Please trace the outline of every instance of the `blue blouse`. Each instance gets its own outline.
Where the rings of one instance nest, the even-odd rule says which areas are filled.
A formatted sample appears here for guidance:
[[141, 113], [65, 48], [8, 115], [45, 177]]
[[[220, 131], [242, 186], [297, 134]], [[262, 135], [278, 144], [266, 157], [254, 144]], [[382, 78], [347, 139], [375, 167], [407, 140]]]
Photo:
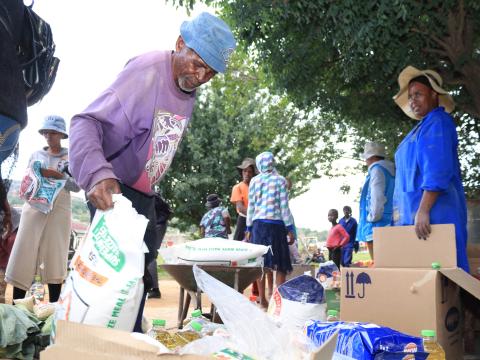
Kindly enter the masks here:
[[429, 113], [412, 129], [399, 146], [395, 154], [396, 172], [394, 199], [394, 212], [393, 217], [394, 225], [413, 225], [416, 213], [419, 207], [424, 190], [440, 193], [430, 212], [430, 224], [442, 224], [453, 223], [455, 228], [457, 251], [457, 266], [468, 272], [469, 267], [466, 253], [467, 231], [467, 215], [465, 195], [461, 179], [460, 168], [457, 150], [458, 142], [456, 128], [453, 119], [442, 107], [438, 107]]

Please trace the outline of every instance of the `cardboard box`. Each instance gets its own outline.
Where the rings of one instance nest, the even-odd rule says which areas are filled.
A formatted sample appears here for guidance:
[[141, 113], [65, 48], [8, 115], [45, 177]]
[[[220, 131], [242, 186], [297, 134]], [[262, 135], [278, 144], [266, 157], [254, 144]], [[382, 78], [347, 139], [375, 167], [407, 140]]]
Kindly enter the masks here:
[[[460, 359], [463, 353], [463, 334], [462, 313], [459, 294], [461, 287], [480, 300], [480, 281], [460, 269], [456, 268], [456, 253], [455, 242], [446, 238], [452, 236], [452, 225], [434, 225], [432, 233], [428, 241], [422, 241], [412, 236], [413, 227], [388, 227], [374, 232], [375, 268], [353, 268], [343, 269], [342, 275], [341, 304], [341, 319], [348, 321], [363, 321], [385, 326], [413, 335], [419, 336], [422, 329], [436, 330], [439, 343], [444, 347], [448, 359]], [[441, 270], [431, 270], [432, 261], [439, 261], [442, 265]], [[444, 264], [455, 264], [448, 268]], [[397, 267], [391, 267], [392, 262]]]
[[[55, 343], [40, 353], [40, 360], [57, 360], [61, 359], [76, 360], [188, 360], [206, 360], [215, 358], [208, 356], [168, 354], [157, 354], [157, 347], [135, 338], [132, 334], [127, 332], [71, 322], [63, 321], [59, 320], [56, 329]], [[334, 335], [318, 349], [309, 355], [309, 360], [331, 360], [336, 347], [338, 333]]]
[[176, 355], [170, 354], [160, 355], [156, 355], [157, 351], [156, 347], [133, 337], [132, 334], [127, 332], [71, 322], [62, 321], [58, 321], [56, 331], [55, 344], [50, 346], [40, 354], [40, 360], [56, 360], [60, 359], [77, 360], [143, 360], [202, 360], [213, 359], [213, 357], [209, 357], [194, 355]]
[[439, 262], [442, 268], [457, 268], [456, 257], [451, 255], [456, 253], [455, 232], [453, 224], [442, 224], [440, 225], [432, 225], [432, 232], [426, 240], [421, 240], [416, 236], [414, 226], [382, 227], [378, 227], [374, 228], [373, 237], [374, 255], [376, 268], [431, 268], [432, 262]]

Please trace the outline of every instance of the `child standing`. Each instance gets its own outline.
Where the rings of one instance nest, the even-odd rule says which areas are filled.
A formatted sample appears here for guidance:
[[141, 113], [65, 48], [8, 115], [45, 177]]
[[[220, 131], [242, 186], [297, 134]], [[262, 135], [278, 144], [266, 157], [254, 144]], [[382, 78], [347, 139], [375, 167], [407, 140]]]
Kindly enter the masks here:
[[227, 208], [220, 206], [221, 202], [220, 197], [216, 194], [211, 194], [207, 196], [206, 206], [209, 210], [202, 218], [200, 225], [200, 235], [202, 238], [207, 237], [219, 237], [228, 239], [228, 234], [232, 233], [231, 232], [230, 223], [231, 223], [231, 219]]
[[343, 246], [349, 242], [350, 237], [342, 225], [337, 224], [338, 212], [335, 208], [328, 211], [328, 222], [332, 223], [332, 227], [329, 231], [327, 239], [326, 245], [329, 251], [329, 260], [332, 260], [337, 266], [340, 270], [341, 256], [341, 250]]
[[[247, 215], [247, 230], [246, 235], [247, 241], [267, 246], [271, 246], [271, 250], [264, 255], [264, 267], [276, 271], [276, 285], [279, 286], [285, 282], [286, 274], [292, 271], [288, 245], [294, 242], [292, 218], [288, 202], [287, 180], [276, 172], [273, 154], [269, 152], [264, 152], [257, 156], [256, 161], [257, 169], [261, 172], [251, 180], [249, 188], [249, 199]], [[263, 307], [268, 307], [268, 302], [265, 296], [265, 276], [258, 283], [260, 302]]]

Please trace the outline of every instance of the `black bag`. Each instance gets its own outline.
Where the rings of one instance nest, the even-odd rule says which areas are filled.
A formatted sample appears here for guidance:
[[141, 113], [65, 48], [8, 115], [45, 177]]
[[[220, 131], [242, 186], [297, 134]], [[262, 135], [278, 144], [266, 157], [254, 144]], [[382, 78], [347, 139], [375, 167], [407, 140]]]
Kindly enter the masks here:
[[41, 100], [49, 91], [54, 83], [60, 60], [54, 56], [55, 46], [52, 35], [50, 25], [41, 18], [32, 10], [33, 2], [30, 6], [25, 6], [24, 23], [24, 28], [18, 54], [23, 72], [26, 93], [27, 105], [30, 106]]

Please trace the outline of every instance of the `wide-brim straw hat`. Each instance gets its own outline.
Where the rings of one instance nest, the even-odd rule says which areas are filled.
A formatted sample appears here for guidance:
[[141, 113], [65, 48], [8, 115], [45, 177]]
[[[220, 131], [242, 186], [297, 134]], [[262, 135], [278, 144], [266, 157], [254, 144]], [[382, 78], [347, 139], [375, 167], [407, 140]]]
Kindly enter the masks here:
[[439, 106], [444, 107], [446, 112], [451, 113], [455, 107], [454, 101], [449, 92], [442, 88], [443, 82], [442, 78], [436, 71], [427, 69], [428, 70], [420, 70], [412, 66], [408, 66], [398, 75], [398, 82], [400, 89], [398, 93], [393, 98], [395, 102], [404, 112], [408, 116], [413, 119], [419, 120], [423, 117], [416, 116], [411, 110], [408, 99], [408, 86], [410, 81], [415, 78], [421, 76], [425, 76], [428, 80], [434, 91], [439, 94]]

